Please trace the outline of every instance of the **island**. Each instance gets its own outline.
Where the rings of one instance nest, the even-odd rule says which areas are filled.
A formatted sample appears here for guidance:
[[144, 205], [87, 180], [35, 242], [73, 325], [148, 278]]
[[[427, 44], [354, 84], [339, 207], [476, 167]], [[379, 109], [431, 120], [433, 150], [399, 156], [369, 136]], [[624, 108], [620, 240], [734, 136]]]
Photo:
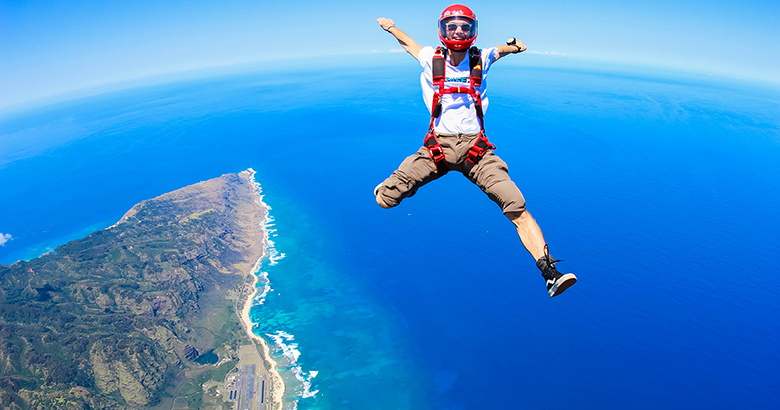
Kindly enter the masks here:
[[4, 409], [253, 409], [281, 409], [284, 386], [264, 341], [253, 334], [248, 314], [257, 286], [257, 273], [268, 238], [263, 225], [268, 213], [251, 169], [197, 183], [136, 204], [115, 225], [68, 243], [36, 259], [0, 266], [0, 403]]

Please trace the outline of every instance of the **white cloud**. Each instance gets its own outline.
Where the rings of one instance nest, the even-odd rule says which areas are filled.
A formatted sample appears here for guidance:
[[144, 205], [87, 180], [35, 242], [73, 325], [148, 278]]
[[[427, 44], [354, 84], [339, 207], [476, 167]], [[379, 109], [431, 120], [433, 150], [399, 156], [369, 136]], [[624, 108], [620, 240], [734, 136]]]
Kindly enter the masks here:
[[398, 49], [391, 49], [390, 52], [397, 53], [405, 52], [406, 51], [402, 48]]
[[12, 236], [13, 235], [0, 233], [0, 246], [4, 246], [6, 242], [13, 239]]
[[554, 51], [547, 51], [543, 52], [532, 50], [533, 51], [528, 51], [526, 52], [532, 54], [549, 55], [562, 56], [566, 56], [566, 54], [561, 53]]

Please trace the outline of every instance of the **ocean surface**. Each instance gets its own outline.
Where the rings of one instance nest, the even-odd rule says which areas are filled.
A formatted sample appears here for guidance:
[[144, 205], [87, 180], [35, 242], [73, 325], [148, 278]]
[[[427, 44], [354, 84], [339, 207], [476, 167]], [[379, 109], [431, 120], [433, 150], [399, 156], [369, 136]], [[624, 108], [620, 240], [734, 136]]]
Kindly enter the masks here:
[[383, 210], [374, 203], [373, 188], [420, 146], [429, 119], [419, 88], [419, 67], [409, 56], [376, 54], [327, 60], [315, 71], [306, 61], [286, 61], [180, 81], [146, 85], [0, 114], [0, 264], [37, 256], [59, 245], [115, 223], [135, 203], [220, 174], [253, 168], [271, 212], [267, 224], [271, 241], [251, 315], [255, 331], [269, 342], [287, 384], [287, 408], [310, 409], [780, 409], [780, 86], [698, 74], [602, 65], [528, 55], [499, 61], [491, 70], [486, 128], [542, 229], [560, 269], [577, 273], [580, 281], [562, 296], [550, 300], [538, 270], [498, 207], [460, 175], [453, 173], [427, 186], [394, 210]]

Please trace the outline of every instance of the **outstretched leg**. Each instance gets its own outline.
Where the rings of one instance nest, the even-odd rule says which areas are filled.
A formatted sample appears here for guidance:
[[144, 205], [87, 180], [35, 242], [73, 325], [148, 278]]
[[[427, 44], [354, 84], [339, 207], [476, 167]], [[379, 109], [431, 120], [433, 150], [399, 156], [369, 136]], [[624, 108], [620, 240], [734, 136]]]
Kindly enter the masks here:
[[559, 295], [578, 280], [572, 273], [562, 274], [555, 267], [556, 261], [550, 256], [546, 242], [540, 228], [534, 219], [525, 208], [525, 201], [523, 195], [509, 177], [506, 164], [492, 152], [488, 152], [467, 177], [476, 184], [493, 200], [500, 206], [508, 219], [512, 221], [516, 228], [521, 241], [527, 251], [531, 254], [547, 283], [548, 294], [552, 297]]
[[438, 176], [435, 165], [426, 148], [421, 147], [416, 153], [406, 158], [401, 164], [397, 170], [393, 172], [391, 176], [375, 187], [374, 192], [377, 204], [383, 208], [390, 208], [399, 205], [402, 200], [414, 195], [420, 187], [438, 178]]

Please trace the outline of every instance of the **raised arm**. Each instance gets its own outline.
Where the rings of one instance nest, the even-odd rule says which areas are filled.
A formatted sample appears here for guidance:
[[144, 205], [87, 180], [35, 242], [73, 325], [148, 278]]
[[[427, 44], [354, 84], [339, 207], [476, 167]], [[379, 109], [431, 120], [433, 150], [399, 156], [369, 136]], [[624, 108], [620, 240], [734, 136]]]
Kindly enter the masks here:
[[378, 18], [377, 21], [382, 28], [383, 29], [393, 35], [404, 49], [407, 52], [416, 59], [418, 59], [418, 53], [423, 48], [419, 45], [410, 37], [404, 32], [396, 27], [392, 19], [385, 18]]
[[499, 54], [495, 57], [494, 62], [501, 58], [510, 54], [515, 54], [520, 53], [526, 50], [527, 48], [522, 41], [515, 39], [514, 43], [511, 44], [501, 45], [497, 47]]

